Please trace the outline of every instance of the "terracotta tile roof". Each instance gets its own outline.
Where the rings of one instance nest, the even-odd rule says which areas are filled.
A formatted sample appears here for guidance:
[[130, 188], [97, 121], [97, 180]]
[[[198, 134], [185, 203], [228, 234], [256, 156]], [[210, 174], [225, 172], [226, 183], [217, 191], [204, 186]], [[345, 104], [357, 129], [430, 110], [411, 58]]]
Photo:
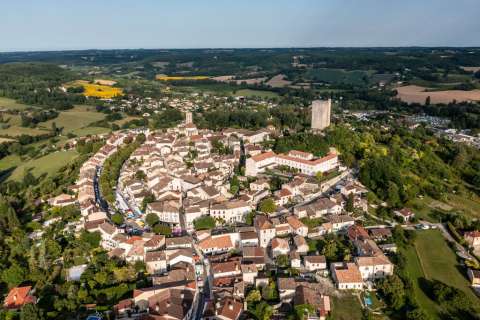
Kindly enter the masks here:
[[232, 243], [231, 238], [229, 235], [222, 235], [224, 236], [219, 236], [213, 237], [211, 236], [207, 238], [199, 243], [199, 246], [202, 250], [219, 248], [232, 248], [234, 247]]
[[237, 301], [232, 298], [228, 297], [229, 298], [225, 298], [219, 309], [217, 309], [218, 315], [226, 319], [233, 320], [235, 320], [239, 318], [242, 313], [243, 309], [243, 305], [241, 302]]
[[218, 273], [235, 272], [237, 271], [240, 272], [240, 262], [236, 261], [226, 261], [228, 262], [212, 263], [212, 270], [214, 274]]
[[366, 229], [361, 226], [357, 225], [351, 225], [347, 230], [347, 234], [349, 238], [351, 241], [356, 240], [363, 240], [370, 239], [370, 238]]
[[397, 211], [398, 213], [399, 214], [405, 217], [406, 217], [410, 216], [414, 214], [411, 210], [407, 208], [403, 208], [403, 209]]
[[269, 152], [262, 153], [251, 157], [250, 159], [251, 159], [256, 162], [259, 162], [264, 160], [275, 156], [276, 155], [273, 151], [269, 151]]
[[334, 270], [336, 278], [339, 283], [361, 283], [363, 282], [361, 274], [357, 266], [353, 263], [347, 263], [342, 267], [335, 267]]
[[326, 263], [326, 259], [325, 256], [321, 255], [316, 255], [314, 256], [305, 256], [304, 259], [305, 262], [314, 263]]
[[287, 240], [280, 238], [275, 238], [271, 241], [271, 245], [272, 249], [278, 249], [289, 250], [290, 248]]
[[244, 258], [259, 257], [265, 257], [265, 249], [260, 247], [244, 247], [242, 251], [243, 251], [243, 256]]
[[294, 278], [279, 278], [277, 279], [278, 289], [281, 290], [295, 290], [296, 286], [296, 283]]
[[290, 190], [283, 188], [278, 192], [278, 195], [281, 197], [289, 197], [293, 195]]
[[164, 259], [166, 262], [166, 255], [164, 251], [150, 251], [145, 254], [145, 262], [163, 261]]
[[288, 216], [286, 219], [288, 223], [294, 230], [304, 227], [306, 227], [297, 217], [292, 215], [293, 216]]
[[261, 230], [270, 229], [274, 229], [273, 225], [272, 224], [265, 215], [257, 215], [255, 218], [254, 223], [255, 227]]
[[35, 303], [36, 301], [35, 297], [29, 294], [32, 288], [31, 286], [25, 286], [23, 287], [16, 287], [11, 289], [6, 297], [4, 302], [4, 306], [9, 309], [16, 309], [20, 308], [24, 305], [30, 303]]

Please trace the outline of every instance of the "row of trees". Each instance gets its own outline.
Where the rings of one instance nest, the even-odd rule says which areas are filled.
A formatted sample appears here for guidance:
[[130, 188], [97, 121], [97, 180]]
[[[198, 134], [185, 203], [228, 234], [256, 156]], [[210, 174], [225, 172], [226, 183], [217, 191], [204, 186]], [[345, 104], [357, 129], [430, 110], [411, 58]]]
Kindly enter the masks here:
[[130, 156], [145, 140], [145, 136], [142, 134], [136, 137], [135, 141], [128, 140], [126, 139], [125, 143], [126, 145], [120, 148], [111, 156], [105, 161], [99, 181], [100, 188], [103, 198], [107, 201], [111, 203], [115, 202], [115, 191], [121, 169], [124, 163]]

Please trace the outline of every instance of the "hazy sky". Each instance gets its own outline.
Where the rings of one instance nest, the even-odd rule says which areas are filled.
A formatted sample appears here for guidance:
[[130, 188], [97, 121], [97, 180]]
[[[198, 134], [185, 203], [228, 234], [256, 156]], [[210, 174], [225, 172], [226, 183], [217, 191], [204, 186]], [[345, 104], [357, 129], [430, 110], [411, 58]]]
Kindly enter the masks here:
[[0, 51], [25, 50], [47, 50], [101, 48], [189, 48], [224, 47], [360, 46], [480, 46], [480, 0], [171, 0], [0, 0]]

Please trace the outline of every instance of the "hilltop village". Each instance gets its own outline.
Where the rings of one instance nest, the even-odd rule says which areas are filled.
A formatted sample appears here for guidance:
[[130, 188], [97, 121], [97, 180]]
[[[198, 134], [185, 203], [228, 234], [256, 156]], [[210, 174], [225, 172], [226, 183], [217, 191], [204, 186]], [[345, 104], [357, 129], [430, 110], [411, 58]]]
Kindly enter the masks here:
[[[187, 111], [184, 123], [164, 131], [130, 130], [113, 133], [95, 155], [82, 165], [74, 190], [76, 197], [64, 194], [49, 200], [52, 206], [80, 205], [82, 218], [68, 226], [79, 233], [83, 230], [101, 235], [100, 245], [112, 259], [121, 259], [131, 264], [140, 261], [145, 264], [152, 286], [133, 290], [132, 296], [119, 302], [113, 309], [118, 318], [172, 319], [241, 319], [248, 302], [280, 299], [274, 314], [286, 316], [299, 308], [311, 319], [326, 319], [333, 309], [332, 299], [345, 290], [360, 290], [375, 287], [375, 281], [393, 274], [394, 266], [388, 256], [397, 249], [392, 241], [391, 229], [383, 227], [365, 229], [360, 225], [368, 209], [367, 190], [341, 162], [335, 148], [319, 158], [308, 152], [292, 150], [284, 154], [278, 154], [264, 147], [275, 132], [272, 127], [259, 130], [229, 129], [221, 131], [199, 130], [193, 122], [192, 113]], [[106, 200], [100, 177], [108, 159], [135, 143], [135, 147], [121, 166], [116, 184], [112, 191], [114, 201]], [[318, 252], [316, 242], [336, 234], [345, 235], [345, 243], [331, 243], [354, 248], [342, 261]], [[328, 112], [328, 117], [322, 120], [325, 127], [329, 125], [331, 101], [320, 103], [313, 112]], [[406, 222], [413, 217], [413, 213], [406, 208], [398, 213]], [[78, 265], [70, 271], [79, 278], [86, 266]]]

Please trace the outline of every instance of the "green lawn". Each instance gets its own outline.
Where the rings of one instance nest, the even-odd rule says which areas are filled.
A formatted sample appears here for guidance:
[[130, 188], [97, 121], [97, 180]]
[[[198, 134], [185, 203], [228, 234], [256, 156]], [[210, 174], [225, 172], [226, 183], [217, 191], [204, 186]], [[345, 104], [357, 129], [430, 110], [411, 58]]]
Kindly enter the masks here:
[[0, 160], [0, 171], [1, 171], [17, 166], [20, 162], [21, 164], [21, 158], [17, 155], [10, 155], [5, 157]]
[[413, 285], [413, 289], [415, 297], [415, 301], [420, 305], [423, 310], [433, 318], [436, 318], [438, 315], [438, 310], [435, 303], [424, 293], [420, 287], [419, 280], [420, 279], [425, 277], [418, 257], [415, 249], [413, 246], [407, 249], [404, 253], [406, 257], [406, 268], [409, 276], [412, 281]]
[[30, 170], [31, 173], [37, 177], [43, 174], [51, 175], [56, 172], [62, 167], [71, 161], [78, 156], [78, 152], [71, 150], [73, 151], [64, 151], [54, 152], [42, 157], [24, 162], [23, 162], [18, 158], [9, 158], [13, 156], [5, 157], [9, 160], [2, 159], [0, 168], [7, 165], [16, 166], [16, 168], [9, 177], [9, 180], [19, 180], [23, 178], [25, 172]]
[[422, 307], [427, 312], [434, 318], [438, 317], [439, 310], [434, 301], [430, 300], [428, 296], [421, 290], [421, 278], [425, 278], [429, 280], [435, 279], [460, 289], [465, 292], [472, 301], [474, 306], [478, 306], [478, 299], [469, 287], [469, 283], [466, 277], [462, 274], [463, 270], [458, 264], [455, 253], [451, 250], [441, 234], [440, 230], [429, 230], [417, 232], [417, 238], [414, 247], [410, 248], [405, 252], [407, 260], [407, 271], [414, 284], [414, 292], [416, 300]]
[[90, 124], [97, 121], [104, 119], [104, 114], [97, 112], [94, 107], [88, 106], [75, 106], [73, 109], [61, 112], [57, 118], [41, 123], [37, 126], [40, 128], [51, 129], [53, 121], [59, 129], [63, 127], [63, 134], [74, 131], [78, 129], [86, 127]]
[[246, 89], [242, 89], [237, 91], [236, 90], [235, 96], [240, 96], [251, 97], [255, 96], [263, 98], [274, 98], [279, 96], [278, 93], [271, 91], [258, 90]]
[[6, 129], [0, 129], [0, 136], [5, 136], [16, 137], [21, 135], [24, 134], [33, 136], [40, 135], [48, 133], [46, 130], [42, 130], [33, 128], [22, 127], [16, 126], [12, 126]]
[[77, 129], [70, 131], [77, 136], [79, 136], [96, 135], [110, 132], [110, 129], [103, 127], [86, 127]]
[[362, 307], [357, 297], [351, 294], [344, 292], [341, 297], [333, 296], [331, 301], [332, 305], [331, 318], [335, 320], [362, 320]]
[[23, 110], [29, 107], [27, 105], [20, 103], [17, 102], [13, 99], [2, 97], [0, 97], [0, 109], [4, 109], [17, 110]]

